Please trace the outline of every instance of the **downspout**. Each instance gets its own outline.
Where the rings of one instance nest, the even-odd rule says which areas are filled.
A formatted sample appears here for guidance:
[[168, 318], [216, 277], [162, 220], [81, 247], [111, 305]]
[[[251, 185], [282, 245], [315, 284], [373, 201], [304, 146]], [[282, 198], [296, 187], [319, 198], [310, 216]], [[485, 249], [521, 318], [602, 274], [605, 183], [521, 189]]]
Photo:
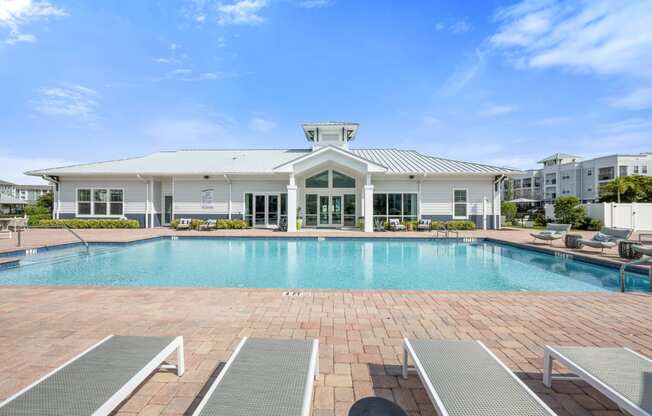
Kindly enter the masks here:
[[52, 176], [42, 175], [41, 178], [48, 182], [54, 183], [55, 187], [55, 194], [56, 200], [55, 198], [54, 202], [56, 205], [53, 209], [53, 215], [54, 219], [59, 219], [60, 209], [60, 181], [53, 178], [55, 177]]
[[422, 218], [422, 199], [423, 201], [422, 194], [422, 183], [425, 179], [428, 173], [424, 172], [423, 171], [422, 178], [422, 179], [418, 181], [418, 219], [421, 220]]
[[149, 228], [149, 185], [147, 181], [148, 180], [143, 179], [139, 173], [135, 176], [140, 180], [145, 183], [146, 187], [146, 199], [145, 220], [145, 228]]
[[232, 218], [232, 184], [227, 174], [223, 175], [228, 184], [228, 219], [231, 220]]

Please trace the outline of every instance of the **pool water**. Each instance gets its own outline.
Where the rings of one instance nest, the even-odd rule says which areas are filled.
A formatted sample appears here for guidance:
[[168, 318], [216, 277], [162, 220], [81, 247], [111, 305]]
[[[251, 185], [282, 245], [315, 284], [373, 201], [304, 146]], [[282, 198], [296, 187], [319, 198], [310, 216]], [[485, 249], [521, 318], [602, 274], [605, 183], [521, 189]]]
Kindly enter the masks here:
[[[357, 239], [213, 238], [209, 239], [182, 238], [174, 240], [164, 239], [128, 245], [91, 245], [89, 252], [79, 246], [46, 252], [24, 258], [19, 267], [0, 270], [0, 285], [84, 285], [107, 286], [293, 288], [389, 289], [463, 291], [619, 291], [618, 270], [482, 240], [468, 243], [457, 240]], [[650, 289], [645, 275], [627, 274], [627, 290], [645, 291]]]

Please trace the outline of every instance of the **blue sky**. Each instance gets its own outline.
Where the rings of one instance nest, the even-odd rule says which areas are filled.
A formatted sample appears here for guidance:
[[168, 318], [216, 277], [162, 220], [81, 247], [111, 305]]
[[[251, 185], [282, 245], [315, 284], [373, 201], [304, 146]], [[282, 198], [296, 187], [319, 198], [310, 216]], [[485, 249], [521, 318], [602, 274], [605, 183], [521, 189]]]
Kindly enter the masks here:
[[306, 146], [299, 125], [306, 121], [341, 120], [361, 123], [355, 147], [409, 147], [437, 156], [524, 168], [534, 168], [538, 159], [558, 151], [585, 156], [652, 151], [652, 1], [566, 1], [542, 0], [454, 2], [448, 1], [241, 0], [148, 1], [0, 0], [0, 178], [20, 182], [35, 181], [20, 174], [26, 170], [72, 163], [120, 158], [179, 148], [294, 148]]

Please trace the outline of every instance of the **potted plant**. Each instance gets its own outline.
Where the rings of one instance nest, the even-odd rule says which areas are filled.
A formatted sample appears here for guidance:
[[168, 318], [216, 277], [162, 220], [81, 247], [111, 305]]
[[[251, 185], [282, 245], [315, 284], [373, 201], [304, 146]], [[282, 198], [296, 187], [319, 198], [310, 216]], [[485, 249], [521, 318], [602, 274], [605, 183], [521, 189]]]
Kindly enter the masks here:
[[301, 216], [301, 207], [297, 207], [296, 220], [296, 227], [297, 231], [300, 231], [302, 227], [303, 223], [303, 220]]

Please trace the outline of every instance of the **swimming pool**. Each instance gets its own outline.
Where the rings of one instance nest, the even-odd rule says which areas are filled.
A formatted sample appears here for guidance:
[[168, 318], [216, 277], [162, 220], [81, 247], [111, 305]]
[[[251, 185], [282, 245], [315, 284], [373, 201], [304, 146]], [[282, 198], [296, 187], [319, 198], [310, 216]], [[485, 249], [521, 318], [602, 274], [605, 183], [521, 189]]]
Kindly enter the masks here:
[[[83, 246], [43, 251], [36, 255], [24, 257], [19, 267], [0, 269], [0, 285], [83, 285], [106, 286], [292, 288], [385, 289], [465, 291], [619, 291], [618, 270], [529, 250], [482, 240], [467, 242], [461, 240], [403, 239], [356, 239], [334, 238], [323, 239], [249, 238], [167, 238], [127, 245], [91, 245], [88, 254]], [[627, 278], [627, 291], [646, 291], [650, 288], [645, 275], [629, 274]]]

